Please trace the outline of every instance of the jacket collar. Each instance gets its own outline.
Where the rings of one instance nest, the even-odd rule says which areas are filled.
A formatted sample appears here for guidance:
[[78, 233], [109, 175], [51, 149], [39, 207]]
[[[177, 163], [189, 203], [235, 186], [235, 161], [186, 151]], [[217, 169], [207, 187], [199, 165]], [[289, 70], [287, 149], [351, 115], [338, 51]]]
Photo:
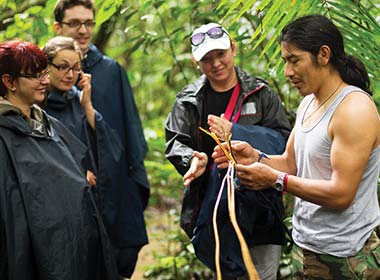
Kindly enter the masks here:
[[92, 67], [103, 59], [103, 55], [98, 49], [95, 45], [91, 44], [89, 45], [89, 49], [82, 62], [82, 64], [84, 69], [92, 68]]
[[48, 93], [47, 101], [48, 107], [53, 109], [56, 110], [63, 110], [66, 106], [67, 104], [71, 102], [72, 99], [78, 96], [79, 99], [79, 91], [74, 85], [70, 90], [66, 92], [62, 92], [56, 91], [54, 90]]
[[37, 105], [32, 105], [31, 110], [31, 118], [28, 118], [19, 108], [15, 106], [7, 100], [0, 96], [0, 126], [9, 128], [10, 129], [24, 134], [38, 136], [47, 136], [48, 133], [46, 124], [47, 122], [43, 110]]

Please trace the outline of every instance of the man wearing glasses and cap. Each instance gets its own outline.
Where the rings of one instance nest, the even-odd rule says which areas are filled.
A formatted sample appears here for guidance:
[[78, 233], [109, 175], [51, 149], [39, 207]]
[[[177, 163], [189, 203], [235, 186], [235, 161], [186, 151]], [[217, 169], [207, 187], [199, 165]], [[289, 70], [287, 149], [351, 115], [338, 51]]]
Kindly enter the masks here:
[[[200, 131], [198, 127], [205, 128], [216, 134], [218, 138], [223, 139], [231, 132], [233, 140], [244, 140], [266, 153], [282, 153], [291, 128], [285, 111], [277, 94], [271, 90], [264, 81], [252, 76], [235, 65], [236, 45], [225, 28], [216, 23], [208, 23], [194, 30], [190, 39], [193, 59], [197, 64], [203, 75], [193, 83], [186, 86], [178, 93], [175, 103], [165, 122], [166, 136], [166, 156], [182, 176], [186, 187], [182, 205], [181, 226], [192, 240], [197, 257], [215, 272], [214, 253], [214, 239], [211, 218], [217, 194], [226, 170], [219, 170], [213, 163], [211, 155], [215, 146], [214, 140], [206, 134]], [[285, 231], [281, 220], [284, 214], [282, 194], [272, 189], [265, 192], [252, 192], [241, 186], [237, 194], [236, 211], [239, 224], [250, 250], [252, 258], [261, 279], [276, 279], [281, 252], [281, 245], [285, 244]], [[240, 253], [239, 243], [229, 220], [226, 203], [225, 193], [224, 198], [219, 207], [218, 218], [218, 226], [221, 249], [220, 261], [223, 279], [247, 279], [246, 271]]]

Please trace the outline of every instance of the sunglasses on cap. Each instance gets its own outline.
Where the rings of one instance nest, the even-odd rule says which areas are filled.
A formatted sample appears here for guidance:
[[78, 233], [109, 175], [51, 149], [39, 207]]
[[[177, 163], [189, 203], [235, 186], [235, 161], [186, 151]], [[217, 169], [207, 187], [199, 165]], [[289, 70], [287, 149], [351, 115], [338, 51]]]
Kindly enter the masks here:
[[213, 39], [217, 39], [222, 37], [225, 32], [221, 26], [215, 26], [217, 27], [213, 27], [206, 32], [203, 32], [197, 33], [191, 36], [190, 41], [193, 46], [197, 46], [203, 43], [206, 35], [210, 38]]

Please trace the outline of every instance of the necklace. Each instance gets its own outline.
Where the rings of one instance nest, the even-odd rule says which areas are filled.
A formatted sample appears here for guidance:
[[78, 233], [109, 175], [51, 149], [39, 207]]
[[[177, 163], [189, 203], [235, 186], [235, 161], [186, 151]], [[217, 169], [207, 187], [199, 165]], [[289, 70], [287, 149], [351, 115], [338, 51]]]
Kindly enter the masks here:
[[[306, 117], [305, 116], [302, 122], [303, 123], [304, 123], [309, 119], [327, 102], [337, 91], [339, 89], [343, 82], [343, 80], [342, 80], [335, 90], [318, 106], [315, 110]], [[309, 108], [309, 107], [314, 100], [315, 100], [315, 98], [314, 96], [312, 102], [311, 101], [306, 109], [306, 112]]]

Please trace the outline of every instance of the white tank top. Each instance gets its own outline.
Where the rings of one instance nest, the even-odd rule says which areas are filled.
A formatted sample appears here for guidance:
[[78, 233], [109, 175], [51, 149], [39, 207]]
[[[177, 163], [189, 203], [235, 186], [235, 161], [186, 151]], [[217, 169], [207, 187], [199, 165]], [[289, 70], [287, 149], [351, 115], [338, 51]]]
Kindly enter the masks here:
[[[301, 247], [317, 253], [328, 254], [339, 257], [346, 257], [355, 255], [362, 248], [376, 226], [380, 224], [380, 214], [377, 191], [377, 182], [380, 170], [380, 145], [372, 151], [356, 195], [352, 203], [347, 209], [340, 211], [324, 207], [296, 198], [292, 221], [293, 225], [292, 235], [296, 244]], [[297, 177], [330, 180], [332, 172], [330, 161], [330, 154], [332, 142], [328, 134], [328, 126], [337, 107], [348, 94], [353, 91], [363, 91], [357, 87], [349, 86], [342, 90], [315, 124], [309, 128], [303, 128], [301, 122], [304, 117], [307, 106], [300, 112], [296, 120], [294, 145], [297, 168]], [[310, 104], [313, 96], [306, 96], [304, 104]]]

